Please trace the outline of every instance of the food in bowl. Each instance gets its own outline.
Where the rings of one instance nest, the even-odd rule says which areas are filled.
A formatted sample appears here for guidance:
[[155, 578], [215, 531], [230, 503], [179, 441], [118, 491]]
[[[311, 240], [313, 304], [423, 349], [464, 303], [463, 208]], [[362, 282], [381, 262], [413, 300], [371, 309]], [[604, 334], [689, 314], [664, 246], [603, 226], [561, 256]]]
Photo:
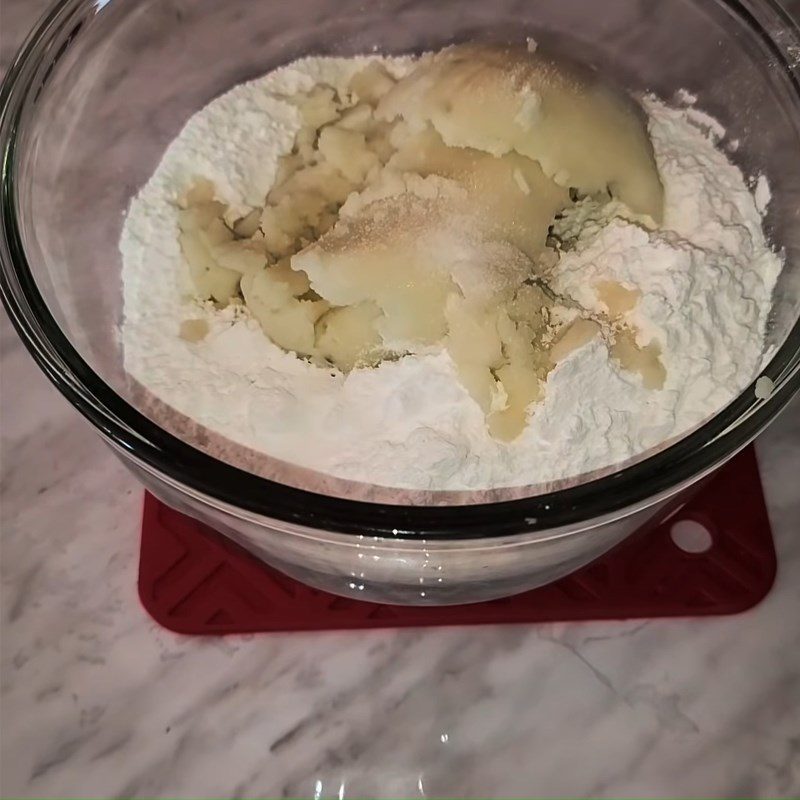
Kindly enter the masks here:
[[717, 144], [719, 124], [696, 109], [684, 93], [672, 107], [652, 95], [634, 99], [586, 67], [541, 52], [531, 41], [525, 46], [459, 45], [419, 57], [305, 58], [224, 94], [190, 119], [130, 208], [122, 236], [125, 369], [153, 397], [232, 443], [334, 476], [405, 489], [490, 489], [566, 480], [622, 463], [689, 431], [733, 399], [759, 373], [766, 321], [781, 262], [761, 230], [770, 190], [762, 175], [753, 187]]

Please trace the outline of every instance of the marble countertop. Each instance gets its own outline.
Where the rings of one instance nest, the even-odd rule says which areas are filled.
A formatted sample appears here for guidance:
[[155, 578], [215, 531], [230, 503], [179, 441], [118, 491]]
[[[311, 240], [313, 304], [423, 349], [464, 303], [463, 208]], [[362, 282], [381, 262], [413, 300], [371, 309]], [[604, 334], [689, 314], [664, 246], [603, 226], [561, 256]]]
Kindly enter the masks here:
[[[138, 602], [135, 582], [142, 489], [38, 371], [2, 316], [0, 335], [2, 382], [2, 447], [0, 795], [21, 797], [364, 796], [797, 796], [800, 792], [800, 492], [800, 398], [757, 442], [779, 560], [779, 575], [773, 591], [759, 607], [735, 618], [233, 637], [201, 640], [172, 635], [150, 621]], [[3, 6], [2, 68], [42, 4], [41, 0], [8, 0]]]

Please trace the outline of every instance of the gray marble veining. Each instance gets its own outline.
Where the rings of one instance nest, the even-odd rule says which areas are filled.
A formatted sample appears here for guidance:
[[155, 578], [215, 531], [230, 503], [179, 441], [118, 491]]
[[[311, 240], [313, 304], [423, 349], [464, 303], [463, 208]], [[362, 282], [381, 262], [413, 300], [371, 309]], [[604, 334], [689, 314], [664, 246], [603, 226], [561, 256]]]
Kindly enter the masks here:
[[[797, 796], [800, 792], [800, 536], [800, 400], [795, 402], [757, 444], [780, 563], [778, 581], [767, 599], [750, 613], [723, 619], [237, 637], [203, 640], [175, 636], [153, 625], [139, 606], [135, 588], [141, 490], [121, 465], [38, 372], [2, 316], [0, 335], [2, 382], [2, 482], [0, 690], [0, 795], [21, 797], [196, 796], [418, 797], [435, 796]], [[2, 68], [8, 63], [13, 41], [30, 25], [42, 0], [8, 0], [3, 5]]]

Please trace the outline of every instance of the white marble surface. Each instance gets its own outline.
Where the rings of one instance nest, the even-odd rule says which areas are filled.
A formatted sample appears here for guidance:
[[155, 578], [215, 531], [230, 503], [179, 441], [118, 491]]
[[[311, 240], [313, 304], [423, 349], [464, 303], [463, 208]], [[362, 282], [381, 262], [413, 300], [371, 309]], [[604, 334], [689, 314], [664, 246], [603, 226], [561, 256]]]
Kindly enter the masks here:
[[[243, 637], [203, 640], [175, 636], [151, 624], [138, 603], [135, 586], [141, 489], [36, 369], [3, 318], [0, 336], [2, 380], [2, 463], [0, 763], [0, 795], [21, 797], [364, 796], [799, 796], [800, 787], [800, 401], [796, 401], [757, 444], [780, 562], [778, 581], [766, 601], [749, 613], [726, 619]], [[3, 63], [42, 0], [7, 0], [3, 4]]]

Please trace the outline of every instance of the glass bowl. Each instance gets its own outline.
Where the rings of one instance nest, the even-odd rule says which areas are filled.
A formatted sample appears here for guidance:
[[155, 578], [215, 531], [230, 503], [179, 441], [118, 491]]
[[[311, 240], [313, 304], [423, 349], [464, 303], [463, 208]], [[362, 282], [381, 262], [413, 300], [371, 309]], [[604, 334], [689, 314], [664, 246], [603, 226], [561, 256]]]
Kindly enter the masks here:
[[[2, 160], [0, 243], [3, 301], [16, 328], [40, 367], [151, 492], [168, 504], [207, 523], [294, 578], [331, 592], [380, 602], [430, 604], [475, 602], [517, 593], [557, 579], [596, 558], [645, 523], [674, 510], [698, 482], [752, 440], [787, 403], [800, 384], [800, 34], [790, 16], [773, 0], [604, 0], [518, 0], [362, 1], [172, 0], [66, 0], [53, 6], [27, 41], [3, 83], [0, 125]], [[635, 90], [651, 90], [668, 99], [681, 87], [698, 96], [700, 107], [720, 119], [739, 145], [734, 157], [747, 175], [765, 171], [773, 186], [767, 233], [786, 254], [786, 266], [775, 293], [763, 371], [775, 384], [769, 399], [757, 399], [753, 385], [712, 418], [671, 445], [622, 465], [559, 485], [473, 493], [409, 492], [333, 479], [266, 457], [224, 461], [186, 419], [155, 422], [153, 412], [124, 372], [119, 327], [123, 314], [118, 240], [128, 202], [152, 174], [165, 149], [191, 115], [224, 90], [305, 54], [414, 53], [456, 41], [483, 38], [523, 41], [528, 35], [554, 48], [574, 52]]]

